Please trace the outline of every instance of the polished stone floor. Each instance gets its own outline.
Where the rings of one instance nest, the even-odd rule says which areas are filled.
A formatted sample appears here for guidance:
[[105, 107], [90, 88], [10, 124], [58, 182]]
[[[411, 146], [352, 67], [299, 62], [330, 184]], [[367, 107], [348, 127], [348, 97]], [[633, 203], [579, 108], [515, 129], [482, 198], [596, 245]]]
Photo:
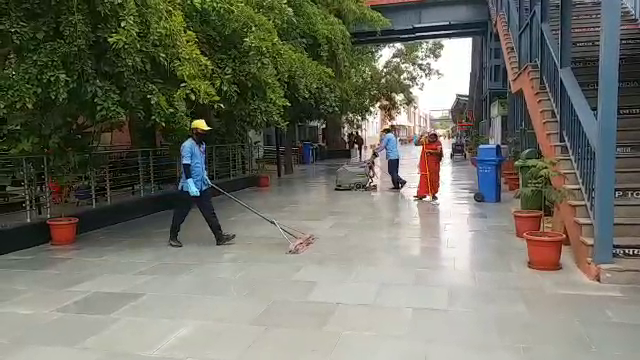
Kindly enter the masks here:
[[194, 210], [180, 234], [186, 247], [174, 250], [165, 246], [171, 213], [162, 213], [82, 236], [75, 247], [63, 249], [44, 246], [0, 257], [0, 360], [153, 360], [179, 359], [216, 360], [546, 360], [637, 359], [640, 352], [640, 288], [589, 283], [576, 269], [566, 251], [561, 272], [539, 273], [526, 268], [524, 244], [513, 235], [510, 211], [515, 204], [507, 192], [501, 204], [475, 204], [471, 196], [476, 186], [473, 168], [463, 159], [452, 162], [445, 156], [441, 177], [441, 198], [438, 205], [412, 201], [417, 181], [415, 148], [403, 149], [401, 172], [411, 184], [400, 193], [386, 190], [390, 180], [382, 174], [380, 192], [337, 192], [332, 189], [337, 163], [301, 167], [296, 175], [276, 182], [270, 189], [241, 191], [236, 195], [283, 222], [316, 234], [320, 239], [303, 255], [285, 255], [287, 245], [273, 227], [226, 199], [213, 200], [226, 230], [239, 234], [235, 245], [216, 248], [200, 215]]

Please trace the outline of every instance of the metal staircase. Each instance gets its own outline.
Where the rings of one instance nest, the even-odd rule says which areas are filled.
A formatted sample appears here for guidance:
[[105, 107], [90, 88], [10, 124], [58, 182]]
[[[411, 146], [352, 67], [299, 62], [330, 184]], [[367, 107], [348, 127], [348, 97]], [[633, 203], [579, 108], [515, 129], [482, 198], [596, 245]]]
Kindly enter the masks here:
[[[564, 186], [572, 195], [571, 200], [561, 207], [565, 224], [576, 256], [585, 258], [576, 260], [583, 270], [589, 267], [595, 268], [594, 276], [603, 282], [640, 284], [640, 163], [640, 28], [634, 15], [626, 5], [622, 5], [620, 32], [620, 50], [616, 150], [609, 163], [615, 162], [615, 170], [603, 175], [595, 159], [607, 157], [596, 152], [604, 135], [599, 133], [602, 128], [597, 121], [602, 3], [591, 0], [575, 0], [571, 2], [571, 26], [570, 63], [566, 51], [562, 59], [560, 0], [488, 0], [496, 27], [503, 23], [502, 38], [505, 58], [511, 61], [512, 78], [527, 76], [532, 88], [526, 106], [534, 119], [533, 109], [539, 111], [537, 137], [545, 156], [556, 156], [565, 178], [555, 186]], [[603, 206], [602, 195], [611, 189], [615, 197]], [[613, 201], [613, 216], [607, 216], [606, 206], [610, 206]], [[604, 231], [597, 232], [593, 225], [597, 223]], [[600, 186], [596, 187], [596, 179], [600, 179]], [[615, 178], [613, 184], [604, 184]]]

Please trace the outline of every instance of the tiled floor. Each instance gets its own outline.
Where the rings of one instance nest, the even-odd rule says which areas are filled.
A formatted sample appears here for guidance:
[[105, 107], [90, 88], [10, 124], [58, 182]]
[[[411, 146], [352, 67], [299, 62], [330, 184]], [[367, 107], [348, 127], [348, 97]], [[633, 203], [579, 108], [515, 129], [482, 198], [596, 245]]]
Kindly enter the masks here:
[[242, 191], [236, 195], [282, 221], [318, 235], [319, 241], [303, 255], [286, 255], [287, 244], [270, 225], [226, 199], [213, 200], [226, 230], [239, 234], [234, 246], [216, 247], [201, 217], [194, 210], [180, 235], [186, 247], [174, 250], [166, 246], [170, 214], [163, 213], [82, 236], [75, 247], [64, 249], [45, 246], [0, 257], [0, 360], [159, 360], [168, 359], [227, 360], [458, 360], [543, 360], [637, 359], [640, 352], [640, 288], [590, 284], [574, 267], [569, 253], [565, 253], [562, 272], [538, 273], [526, 268], [524, 243], [513, 236], [510, 208], [515, 204], [508, 193], [501, 204], [475, 204], [471, 198], [476, 186], [473, 169], [465, 160], [443, 161], [440, 205], [411, 201], [417, 181], [415, 148], [403, 148], [402, 172], [411, 184], [400, 193], [388, 191], [389, 182], [384, 174], [379, 193], [333, 191], [335, 164], [323, 164], [301, 169], [296, 176], [275, 182], [271, 189]]

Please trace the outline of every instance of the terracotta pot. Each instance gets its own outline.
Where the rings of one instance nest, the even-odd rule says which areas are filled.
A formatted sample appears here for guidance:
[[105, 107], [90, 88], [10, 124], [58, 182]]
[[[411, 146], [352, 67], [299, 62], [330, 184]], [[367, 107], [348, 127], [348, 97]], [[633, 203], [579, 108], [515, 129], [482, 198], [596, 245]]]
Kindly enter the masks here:
[[517, 176], [509, 176], [506, 178], [508, 189], [508, 191], [514, 191], [519, 189], [519, 177]]
[[79, 220], [78, 218], [70, 217], [63, 217], [61, 218], [54, 218], [46, 220], [50, 230], [51, 241], [51, 245], [57, 246], [61, 246], [73, 244], [75, 242], [77, 231], [77, 224]]
[[514, 160], [510, 160], [503, 161], [501, 169], [503, 174], [508, 173], [516, 174], [515, 169], [515, 164]]
[[558, 270], [562, 268], [560, 261], [562, 252], [563, 242], [566, 237], [564, 234], [552, 231], [530, 231], [523, 233], [526, 240], [529, 261], [528, 262], [528, 267], [536, 270], [551, 271]]
[[270, 186], [270, 179], [269, 175], [258, 175], [258, 187], [265, 188]]
[[504, 171], [503, 170], [502, 175], [505, 179], [507, 177], [518, 176], [518, 174], [514, 171]]
[[516, 236], [520, 238], [523, 238], [525, 232], [532, 231], [539, 231], [543, 215], [542, 211], [532, 210], [514, 210], [513, 213], [515, 226]]

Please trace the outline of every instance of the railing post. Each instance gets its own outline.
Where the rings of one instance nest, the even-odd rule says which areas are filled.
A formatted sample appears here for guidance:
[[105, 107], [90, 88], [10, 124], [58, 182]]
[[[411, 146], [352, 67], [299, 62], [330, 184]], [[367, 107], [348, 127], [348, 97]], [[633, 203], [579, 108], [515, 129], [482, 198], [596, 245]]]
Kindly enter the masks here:
[[139, 176], [140, 196], [143, 197], [144, 195], [144, 175], [143, 168], [142, 153], [139, 149], [138, 154], [138, 158]]
[[571, 67], [572, 35], [572, 0], [561, 0], [560, 5], [560, 29], [559, 38], [560, 60], [560, 68]]
[[95, 171], [92, 166], [90, 170], [90, 180], [91, 192], [92, 204], [92, 208], [96, 207], [97, 200], [96, 189], [96, 182]]
[[110, 164], [110, 160], [107, 156], [107, 162], [105, 178], [106, 186], [106, 190], [107, 204], [110, 205], [111, 203], [111, 183]]
[[149, 150], [149, 166], [150, 176], [151, 192], [152, 194], [155, 193], [155, 184], [154, 171], [154, 167], [153, 154], [154, 150]]
[[596, 149], [595, 196], [594, 223], [595, 238], [594, 249], [594, 262], [598, 264], [609, 263], [613, 262], [614, 206], [615, 168], [618, 104], [620, 35], [621, 13], [621, 2], [613, 0], [601, 2], [601, 24], [600, 39], [598, 105], [597, 123], [598, 129], [598, 145]]
[[26, 157], [23, 157], [22, 161], [23, 169], [23, 189], [25, 198], [26, 218], [27, 222], [31, 222], [31, 196], [29, 188], [28, 178], [27, 167]]
[[540, 19], [541, 23], [545, 24], [548, 23], [549, 0], [540, 0], [539, 7], [540, 5]]
[[49, 173], [48, 158], [49, 157], [45, 156], [43, 157], [44, 161], [44, 186], [45, 192], [46, 210], [46, 214], [47, 218], [51, 218], [51, 190], [50, 188]]

